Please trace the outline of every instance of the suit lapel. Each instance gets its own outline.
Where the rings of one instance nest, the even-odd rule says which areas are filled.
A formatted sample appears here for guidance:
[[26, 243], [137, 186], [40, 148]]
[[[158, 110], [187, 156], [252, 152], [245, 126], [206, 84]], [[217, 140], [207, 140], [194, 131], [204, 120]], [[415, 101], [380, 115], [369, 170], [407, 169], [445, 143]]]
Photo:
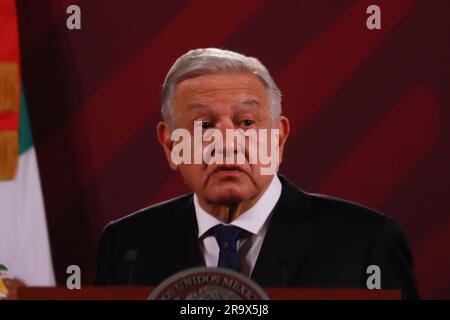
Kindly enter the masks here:
[[263, 286], [270, 286], [275, 287], [284, 286], [288, 286], [290, 280], [295, 273], [308, 250], [313, 240], [318, 228], [315, 218], [310, 209], [311, 205], [311, 200], [309, 196], [294, 186], [285, 178], [280, 176], [283, 186], [282, 193], [272, 215], [270, 223], [259, 255], [251, 277], [254, 281]]
[[171, 236], [171, 240], [167, 242], [166, 250], [169, 252], [167, 264], [168, 269], [174, 269], [176, 270], [171, 272], [174, 273], [189, 268], [202, 265], [203, 261], [200, 254], [197, 237], [198, 229], [192, 197], [192, 196], [187, 199], [188, 200], [180, 209], [173, 222], [173, 232]]

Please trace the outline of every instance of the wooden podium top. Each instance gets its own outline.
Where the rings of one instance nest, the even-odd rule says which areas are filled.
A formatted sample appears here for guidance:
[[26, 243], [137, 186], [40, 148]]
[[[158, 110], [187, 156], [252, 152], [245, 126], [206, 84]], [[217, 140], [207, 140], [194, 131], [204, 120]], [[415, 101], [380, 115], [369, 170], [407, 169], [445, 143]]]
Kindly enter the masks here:
[[[149, 295], [153, 289], [152, 287], [83, 287], [79, 289], [70, 290], [64, 287], [22, 287], [18, 289], [18, 299], [21, 300], [145, 300]], [[272, 300], [397, 300], [401, 298], [400, 290], [379, 290], [357, 289], [307, 289], [285, 288], [263, 288]]]

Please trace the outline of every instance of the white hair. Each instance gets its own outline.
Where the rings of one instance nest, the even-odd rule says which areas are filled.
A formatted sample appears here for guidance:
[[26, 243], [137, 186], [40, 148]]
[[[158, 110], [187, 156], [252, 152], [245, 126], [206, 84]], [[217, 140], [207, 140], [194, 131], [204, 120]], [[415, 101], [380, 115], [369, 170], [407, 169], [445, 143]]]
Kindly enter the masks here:
[[240, 54], [232, 51], [214, 48], [206, 48], [202, 49], [194, 49], [189, 51], [178, 58], [168, 72], [163, 85], [161, 97], [161, 112], [163, 120], [170, 125], [174, 126], [174, 116], [172, 100], [178, 84], [184, 80], [204, 75], [214, 74], [222, 72], [250, 72], [257, 75], [268, 92], [271, 102], [271, 114], [272, 120], [278, 119], [281, 115], [281, 93], [267, 69], [258, 59]]

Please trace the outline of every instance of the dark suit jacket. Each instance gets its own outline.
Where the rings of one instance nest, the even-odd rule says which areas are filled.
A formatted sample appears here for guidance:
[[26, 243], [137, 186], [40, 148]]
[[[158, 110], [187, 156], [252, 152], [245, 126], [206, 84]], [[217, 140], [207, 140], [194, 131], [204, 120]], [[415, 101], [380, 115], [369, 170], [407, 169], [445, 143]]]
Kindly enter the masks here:
[[[330, 197], [305, 193], [280, 176], [282, 184], [282, 194], [274, 210], [268, 230], [251, 277], [261, 286], [272, 287], [348, 288], [366, 288], [367, 275], [366, 270], [369, 265], [378, 265], [381, 270], [381, 289], [400, 288], [404, 298], [419, 298], [412, 270], [412, 258], [407, 241], [400, 225], [391, 218], [356, 204]], [[197, 237], [197, 226], [192, 193], [141, 210], [107, 225], [99, 241], [96, 277], [94, 283], [98, 285], [123, 285], [130, 284], [155, 286], [168, 277], [186, 268], [204, 265], [199, 249]], [[130, 256], [130, 249], [138, 253], [131, 265], [127, 260]]]

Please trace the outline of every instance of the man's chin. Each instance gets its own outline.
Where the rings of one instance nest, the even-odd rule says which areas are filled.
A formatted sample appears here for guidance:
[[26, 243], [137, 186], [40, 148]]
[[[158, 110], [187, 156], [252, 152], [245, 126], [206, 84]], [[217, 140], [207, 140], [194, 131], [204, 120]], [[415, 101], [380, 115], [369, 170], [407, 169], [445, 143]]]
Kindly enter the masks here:
[[247, 198], [245, 193], [241, 190], [237, 190], [236, 188], [221, 188], [221, 190], [219, 190], [212, 192], [208, 198], [209, 198], [209, 202], [216, 204], [227, 206], [235, 204], [237, 204], [243, 201]]

